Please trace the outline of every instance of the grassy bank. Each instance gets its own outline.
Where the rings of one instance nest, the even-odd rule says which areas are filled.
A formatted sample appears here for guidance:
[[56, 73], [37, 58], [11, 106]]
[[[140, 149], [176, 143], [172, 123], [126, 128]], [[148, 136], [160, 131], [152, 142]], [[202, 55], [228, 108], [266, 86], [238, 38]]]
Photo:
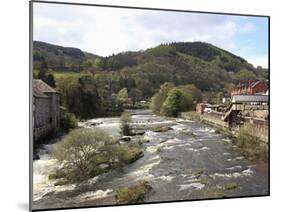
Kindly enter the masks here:
[[250, 124], [246, 123], [241, 127], [240, 128], [237, 134], [237, 138], [235, 139], [235, 143], [239, 146], [247, 157], [251, 160], [259, 160], [266, 161], [268, 157], [268, 149], [267, 144], [263, 142], [256, 136], [255, 137], [256, 131], [256, 130], [254, 126]]
[[188, 112], [183, 112], [181, 113], [181, 117], [186, 119], [198, 121], [201, 121], [201, 115], [195, 111], [190, 111]]

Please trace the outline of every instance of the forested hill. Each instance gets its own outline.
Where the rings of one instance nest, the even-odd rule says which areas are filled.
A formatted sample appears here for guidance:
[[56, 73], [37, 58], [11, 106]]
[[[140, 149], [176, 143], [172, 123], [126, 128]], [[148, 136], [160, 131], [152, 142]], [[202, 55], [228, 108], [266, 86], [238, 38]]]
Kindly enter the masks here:
[[63, 69], [67, 70], [73, 68], [77, 68], [80, 64], [81, 66], [82, 62], [88, 59], [92, 59], [93, 60], [98, 57], [98, 56], [91, 53], [85, 52], [77, 48], [69, 47], [64, 47], [47, 43], [39, 41], [34, 41], [33, 46], [34, 46], [33, 50], [34, 56], [35, 69], [36, 68], [40, 67], [41, 62], [44, 60], [47, 62], [50, 68], [53, 67], [58, 70]]
[[[77, 92], [81, 92], [81, 88], [88, 92], [85, 96], [94, 94], [98, 97], [106, 97], [101, 101], [103, 109], [105, 104], [112, 105], [112, 101], [121, 90], [123, 92], [135, 101], [142, 100], [148, 100], [159, 90], [160, 86], [167, 82], [174, 84], [176, 86], [192, 84], [208, 96], [214, 96], [219, 92], [223, 92], [225, 96], [234, 85], [240, 82], [245, 82], [251, 79], [268, 79], [268, 71], [260, 67], [256, 68], [244, 59], [229, 52], [210, 44], [201, 42], [178, 42], [159, 45], [155, 47], [139, 51], [128, 51], [106, 57], [103, 57], [88, 53], [76, 48], [68, 48], [36, 41], [34, 43], [34, 78], [38, 78], [42, 79], [52, 86], [57, 86], [60, 92], [63, 93], [63, 89], [77, 89]], [[83, 109], [77, 109], [76, 114]], [[71, 85], [71, 88], [66, 87]]]

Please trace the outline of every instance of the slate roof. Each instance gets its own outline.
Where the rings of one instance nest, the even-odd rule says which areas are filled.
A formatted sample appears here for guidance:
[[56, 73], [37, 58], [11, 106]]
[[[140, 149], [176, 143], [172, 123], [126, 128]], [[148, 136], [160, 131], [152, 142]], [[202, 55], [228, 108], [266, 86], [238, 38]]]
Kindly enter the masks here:
[[232, 101], [237, 102], [268, 102], [268, 95], [237, 95], [233, 96], [233, 97]]
[[56, 90], [41, 80], [38, 79], [34, 79], [33, 82], [33, 88], [35, 91], [34, 87], [35, 88], [42, 92], [43, 93], [59, 93]]
[[34, 86], [33, 89], [33, 95], [38, 98], [49, 98], [47, 95], [42, 92], [41, 92], [39, 88]]

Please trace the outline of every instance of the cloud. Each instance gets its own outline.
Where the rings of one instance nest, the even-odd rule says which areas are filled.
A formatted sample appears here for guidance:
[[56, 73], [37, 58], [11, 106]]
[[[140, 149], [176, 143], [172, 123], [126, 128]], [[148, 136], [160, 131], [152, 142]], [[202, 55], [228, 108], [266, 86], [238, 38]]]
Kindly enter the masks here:
[[[106, 56], [111, 54], [130, 50], [135, 51], [152, 47], [163, 43], [185, 41], [201, 41], [208, 42], [235, 53], [241, 53], [244, 47], [240, 45], [236, 38], [240, 34], [246, 35], [255, 32], [255, 25], [248, 20], [241, 22], [239, 17], [232, 18], [231, 16], [191, 13], [144, 10], [138, 10], [115, 8], [92, 7], [65, 5], [39, 4], [35, 4], [34, 15], [34, 39], [65, 46], [70, 46], [79, 48], [85, 51], [91, 52], [99, 55]], [[254, 60], [254, 57], [248, 57], [249, 61]], [[255, 61], [258, 61], [256, 56]], [[249, 55], [248, 53], [243, 55]]]

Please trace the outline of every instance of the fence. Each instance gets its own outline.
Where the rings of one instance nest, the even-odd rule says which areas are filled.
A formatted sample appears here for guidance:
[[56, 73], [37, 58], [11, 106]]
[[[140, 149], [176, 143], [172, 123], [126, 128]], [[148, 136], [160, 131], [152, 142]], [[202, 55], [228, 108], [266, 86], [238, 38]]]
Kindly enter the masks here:
[[34, 140], [34, 144], [36, 144], [40, 143], [40, 141], [44, 140], [46, 138], [52, 133], [53, 129], [51, 125], [46, 125], [46, 126], [35, 128], [34, 127], [33, 136]]

